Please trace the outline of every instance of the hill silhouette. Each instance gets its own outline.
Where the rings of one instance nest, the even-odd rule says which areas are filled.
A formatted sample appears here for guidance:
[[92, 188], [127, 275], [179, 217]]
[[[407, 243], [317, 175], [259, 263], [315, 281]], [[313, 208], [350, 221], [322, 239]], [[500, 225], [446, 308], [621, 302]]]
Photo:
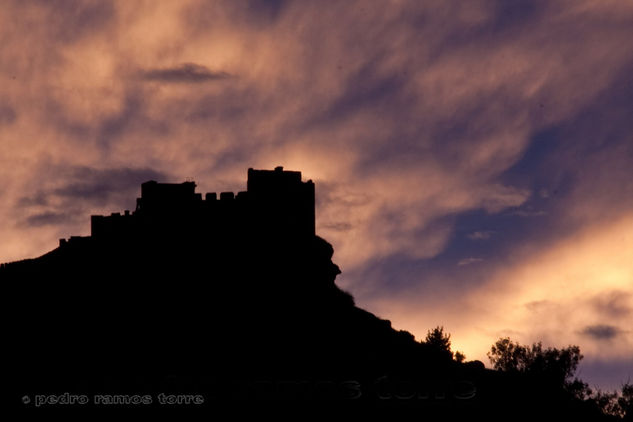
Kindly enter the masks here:
[[[61, 239], [59, 247], [38, 258], [1, 265], [0, 280], [12, 307], [8, 333], [11, 403], [29, 412], [124, 409], [161, 412], [168, 408], [215, 414], [220, 408], [259, 412], [263, 409], [327, 409], [349, 411], [358, 416], [383, 413], [392, 418], [412, 414], [449, 419], [478, 416], [493, 420], [506, 419], [509, 411], [525, 416], [599, 420], [600, 414], [556, 386], [549, 386], [523, 375], [486, 370], [481, 362], [458, 363], [446, 354], [355, 305], [352, 296], [335, 285], [339, 268], [332, 261], [333, 247], [315, 234], [314, 183], [301, 181], [301, 172], [285, 171], [280, 166], [274, 170], [249, 170], [246, 192], [196, 194], [195, 183], [167, 184], [150, 181], [143, 184], [136, 211], [93, 217], [91, 236]], [[175, 404], [161, 403], [160, 394], [186, 400]], [[86, 396], [89, 402], [69, 404], [72, 396]], [[95, 403], [95, 395], [105, 396], [106, 402]]]

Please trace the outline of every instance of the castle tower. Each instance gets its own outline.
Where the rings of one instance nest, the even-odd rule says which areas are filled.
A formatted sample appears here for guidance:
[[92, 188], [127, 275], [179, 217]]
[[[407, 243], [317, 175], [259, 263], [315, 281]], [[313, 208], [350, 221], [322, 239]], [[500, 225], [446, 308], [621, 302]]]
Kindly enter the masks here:
[[282, 231], [281, 235], [301, 236], [310, 237], [315, 235], [315, 189], [313, 181], [302, 182], [300, 171], [284, 171], [282, 167], [277, 167], [273, 170], [260, 170], [248, 169], [247, 192], [251, 203], [255, 205], [255, 211], [260, 224], [271, 225]]

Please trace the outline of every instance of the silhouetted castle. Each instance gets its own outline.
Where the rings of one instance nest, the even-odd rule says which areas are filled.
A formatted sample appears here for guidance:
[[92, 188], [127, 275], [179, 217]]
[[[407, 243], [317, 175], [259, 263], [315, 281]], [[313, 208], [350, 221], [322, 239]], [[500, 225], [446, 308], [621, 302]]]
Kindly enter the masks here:
[[[234, 414], [237, 409], [251, 409], [258, 418], [268, 408], [278, 419], [280, 409], [289, 408], [294, 420], [306, 410], [325, 409], [330, 417], [349, 410], [357, 421], [364, 415], [387, 420], [435, 419], [440, 420], [507, 420], [509, 415], [521, 415], [530, 420], [598, 420], [599, 412], [584, 405], [555, 383], [514, 373], [486, 370], [481, 362], [460, 363], [430, 344], [418, 342], [409, 332], [392, 329], [391, 323], [355, 306], [353, 298], [334, 283], [341, 269], [332, 261], [333, 246], [315, 234], [315, 189], [312, 181], [302, 182], [300, 172], [249, 169], [246, 192], [197, 194], [194, 181], [177, 184], [145, 182], [135, 211], [92, 217], [92, 236], [63, 238], [59, 247], [37, 258], [0, 265], [3, 293], [12, 304], [5, 341], [11, 391], [8, 401], [24, 411], [82, 409], [56, 403], [36, 408], [33, 397], [70, 392], [92, 396], [105, 394], [154, 397], [153, 405], [134, 406], [164, 415], [168, 407], [156, 402], [157, 395], [191, 393], [204, 397], [204, 403], [187, 409], [215, 417], [220, 406]], [[106, 410], [104, 406], [88, 403], [85, 409]]]
[[[277, 167], [273, 170], [262, 170], [248, 169], [247, 190], [236, 194], [232, 192], [212, 193], [207, 193], [203, 199], [202, 194], [194, 192], [196, 185], [192, 180], [178, 184], [149, 181], [142, 184], [141, 193], [134, 212], [114, 213], [108, 216], [96, 215], [91, 216], [91, 237], [96, 240], [115, 241], [131, 237], [164, 236], [171, 237], [195, 231], [217, 237], [223, 237], [246, 231], [252, 235], [273, 236], [278, 239], [309, 238], [315, 236], [315, 190], [313, 181], [302, 182], [300, 171], [284, 171], [283, 167]], [[81, 242], [84, 238], [73, 236], [69, 240], [61, 239], [60, 246]]]

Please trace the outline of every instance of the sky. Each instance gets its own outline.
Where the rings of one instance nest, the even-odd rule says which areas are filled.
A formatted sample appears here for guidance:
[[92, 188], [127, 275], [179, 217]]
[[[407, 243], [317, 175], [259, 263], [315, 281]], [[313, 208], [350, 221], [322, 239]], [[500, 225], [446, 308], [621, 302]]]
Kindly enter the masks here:
[[499, 337], [560, 348], [577, 343], [585, 357], [577, 375], [592, 385], [613, 390], [633, 377], [633, 61], [633, 2], [617, 0], [325, 1], [166, 1], [0, 0], [0, 263], [38, 256], [56, 247], [59, 238], [90, 234], [89, 215], [133, 209], [143, 181], [180, 182], [193, 177], [200, 193], [245, 190], [247, 168], [299, 170], [316, 184], [317, 233], [335, 246], [334, 260], [343, 271], [336, 283], [354, 295], [358, 305], [423, 339], [429, 329], [441, 324], [452, 336], [453, 348], [489, 365], [486, 353]]

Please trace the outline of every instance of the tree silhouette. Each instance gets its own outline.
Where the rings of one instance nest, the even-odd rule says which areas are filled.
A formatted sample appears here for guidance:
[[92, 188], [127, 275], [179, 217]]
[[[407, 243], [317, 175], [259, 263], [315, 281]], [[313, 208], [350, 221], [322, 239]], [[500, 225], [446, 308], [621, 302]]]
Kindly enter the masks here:
[[438, 326], [433, 329], [428, 331], [424, 342], [434, 350], [440, 354], [461, 363], [465, 361], [466, 355], [459, 351], [453, 352], [451, 349], [450, 333], [445, 333], [443, 326]]
[[576, 379], [572, 380], [579, 363], [583, 357], [578, 346], [573, 345], [560, 349], [549, 347], [544, 349], [541, 342], [526, 346], [514, 342], [509, 338], [501, 338], [492, 346], [488, 356], [495, 369], [508, 372], [516, 372], [527, 373], [544, 377], [559, 386], [568, 387], [572, 390], [577, 390], [581, 388], [580, 384], [587, 385]]
[[425, 339], [425, 343], [438, 352], [444, 354], [453, 358], [453, 352], [451, 351], [451, 347], [450, 334], [444, 332], [444, 326], [438, 326], [432, 330], [429, 330]]
[[618, 400], [618, 404], [621, 410], [621, 414], [625, 420], [633, 421], [633, 384], [627, 382], [622, 386], [620, 398], [619, 396]]
[[578, 346], [569, 346], [563, 349], [551, 348], [543, 348], [541, 341], [530, 346], [522, 345], [506, 337], [498, 340], [492, 347], [488, 355], [494, 369], [504, 372], [522, 374], [541, 381], [541, 384], [549, 388], [563, 390], [570, 396], [577, 400], [599, 409], [603, 414], [627, 420], [633, 420], [633, 384], [627, 383], [622, 386], [621, 392], [605, 392], [599, 390], [592, 391], [587, 384], [574, 376], [579, 363], [583, 357]]
[[590, 397], [591, 401], [592, 400], [600, 407], [605, 414], [616, 416], [623, 416], [623, 411], [619, 404], [618, 399], [619, 397], [617, 392], [604, 392], [599, 390]]
[[625, 420], [633, 420], [633, 384], [625, 383], [622, 387], [621, 391], [605, 392], [598, 390], [592, 393], [589, 399], [597, 404], [605, 414], [621, 418]]

